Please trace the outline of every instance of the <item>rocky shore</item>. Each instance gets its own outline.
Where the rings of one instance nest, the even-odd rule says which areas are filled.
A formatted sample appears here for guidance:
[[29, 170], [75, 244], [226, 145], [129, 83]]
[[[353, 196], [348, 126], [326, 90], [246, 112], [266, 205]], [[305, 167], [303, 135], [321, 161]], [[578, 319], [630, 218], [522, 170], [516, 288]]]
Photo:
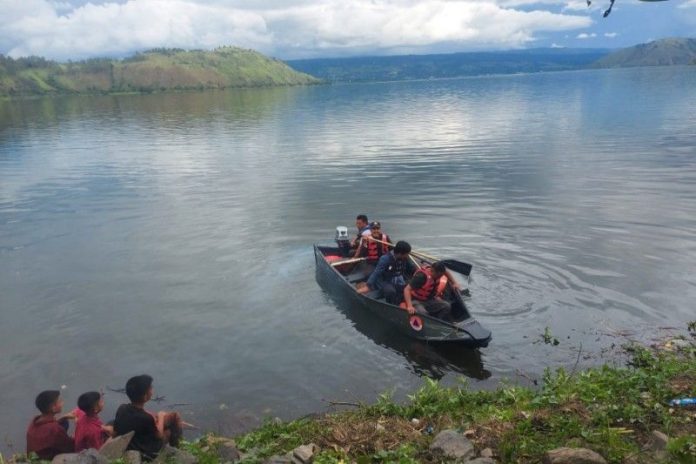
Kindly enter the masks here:
[[[408, 404], [397, 404], [385, 393], [372, 405], [357, 405], [356, 409], [287, 422], [272, 420], [244, 435], [232, 438], [206, 435], [192, 442], [185, 442], [180, 449], [166, 448], [154, 462], [158, 464], [173, 462], [185, 464], [250, 463], [290, 464], [361, 463], [426, 463], [455, 462], [469, 464], [523, 463], [568, 464], [669, 463], [696, 464], [696, 405], [675, 400], [696, 397], [696, 323], [690, 323], [687, 332], [647, 346], [631, 343], [623, 346], [626, 366], [605, 365], [581, 371], [547, 371], [538, 386], [501, 385], [496, 391], [472, 391], [465, 385], [448, 389], [431, 380], [410, 397]], [[52, 464], [141, 464], [141, 456], [135, 451], [126, 451], [128, 435], [108, 441], [102, 449], [56, 456]], [[17, 455], [3, 462], [37, 462], [30, 457]]]

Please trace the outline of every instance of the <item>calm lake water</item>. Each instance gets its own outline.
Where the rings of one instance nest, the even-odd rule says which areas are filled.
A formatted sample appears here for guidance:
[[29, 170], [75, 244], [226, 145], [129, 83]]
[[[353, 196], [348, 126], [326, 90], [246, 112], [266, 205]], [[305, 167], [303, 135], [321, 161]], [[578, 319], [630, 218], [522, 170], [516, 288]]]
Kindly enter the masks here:
[[[397, 398], [419, 386], [425, 374], [452, 385], [463, 375], [473, 388], [490, 388], [502, 379], [525, 382], [540, 375], [545, 366], [584, 366], [602, 361], [601, 351], [625, 331], [649, 339], [651, 327], [683, 327], [696, 313], [696, 67], [609, 70], [428, 81], [142, 96], [53, 98], [0, 104], [0, 450], [23, 450], [25, 429], [38, 391], [63, 386], [67, 406], [72, 407], [81, 392], [106, 388], [106, 420], [126, 397], [107, 388], [122, 388], [127, 378], [147, 371], [155, 377], [156, 394], [165, 396], [159, 407], [174, 407], [203, 429], [233, 434], [267, 417], [292, 418], [329, 409], [328, 400], [373, 401], [378, 393], [394, 388]], [[312, 243], [331, 241], [336, 225], [352, 226], [358, 212], [381, 221], [386, 232], [432, 254], [474, 263], [470, 310], [493, 332], [493, 343], [479, 352], [436, 348], [405, 339], [359, 310], [332, 300], [315, 282]], [[561, 343], [556, 347], [539, 342], [546, 326]]]

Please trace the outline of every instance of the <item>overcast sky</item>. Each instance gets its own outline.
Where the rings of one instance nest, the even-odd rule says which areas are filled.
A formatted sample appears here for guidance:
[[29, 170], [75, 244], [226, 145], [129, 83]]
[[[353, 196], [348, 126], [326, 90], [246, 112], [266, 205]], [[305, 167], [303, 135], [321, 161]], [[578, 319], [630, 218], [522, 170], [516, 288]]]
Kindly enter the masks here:
[[121, 57], [155, 47], [197, 48], [208, 49], [223, 45], [231, 45], [254, 49], [282, 59], [341, 56], [447, 52], [541, 47], [606, 48], [622, 47], [665, 37], [696, 36], [696, 0], [673, 0], [651, 3], [634, 0], [617, 0], [611, 15], [605, 19], [602, 14], [609, 0], [593, 0], [589, 8], [584, 0], [167, 0], [0, 0], [0, 53], [14, 57], [36, 55], [58, 60], [79, 59], [102, 56]]

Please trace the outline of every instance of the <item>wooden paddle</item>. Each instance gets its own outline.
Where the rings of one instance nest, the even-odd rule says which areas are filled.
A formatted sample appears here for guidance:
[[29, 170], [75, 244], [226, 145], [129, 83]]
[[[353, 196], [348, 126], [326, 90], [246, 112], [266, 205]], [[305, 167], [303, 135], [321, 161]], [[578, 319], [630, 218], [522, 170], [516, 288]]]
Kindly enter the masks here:
[[354, 258], [342, 261], [331, 262], [331, 266], [335, 267], [339, 265], [357, 262], [358, 262], [368, 259], [364, 257], [360, 257], [362, 258]]
[[[469, 278], [473, 266], [471, 264], [452, 259], [445, 259], [441, 260], [437, 258], [419, 251], [412, 250], [411, 254], [423, 260], [433, 262], [440, 261], [448, 268]], [[393, 248], [394, 244], [386, 242], [370, 237], [364, 237], [370, 240], [372, 240], [379, 243], [387, 245]]]

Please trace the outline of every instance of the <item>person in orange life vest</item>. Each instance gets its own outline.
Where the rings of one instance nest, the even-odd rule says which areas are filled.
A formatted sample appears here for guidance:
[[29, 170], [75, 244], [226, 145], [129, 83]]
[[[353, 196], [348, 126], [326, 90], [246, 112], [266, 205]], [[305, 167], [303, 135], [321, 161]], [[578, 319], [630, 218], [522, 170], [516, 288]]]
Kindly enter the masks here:
[[381, 224], [377, 221], [370, 222], [370, 235], [362, 237], [360, 247], [357, 249], [354, 257], [365, 257], [368, 263], [375, 265], [381, 256], [389, 252], [390, 246], [374, 240], [390, 243], [389, 237], [381, 231]]
[[57, 419], [56, 415], [62, 411], [63, 401], [60, 397], [60, 392], [56, 390], [42, 391], [35, 399], [35, 404], [41, 414], [33, 418], [27, 430], [26, 438], [27, 444], [27, 454], [34, 453], [42, 460], [52, 460], [57, 454], [74, 452], [74, 441], [67, 433], [68, 419], [74, 419], [73, 415], [69, 414]]
[[355, 249], [358, 248], [359, 250], [362, 238], [370, 235], [370, 225], [367, 216], [363, 214], [359, 214], [356, 218], [356, 227], [358, 231], [357, 235], [351, 242], [351, 248]]
[[89, 448], [98, 449], [101, 447], [109, 436], [113, 435], [113, 426], [104, 425], [99, 417], [99, 413], [103, 410], [104, 404], [103, 395], [99, 392], [94, 391], [83, 393], [78, 399], [78, 409], [85, 414], [77, 419], [75, 431], [75, 453]]
[[406, 306], [406, 310], [411, 314], [416, 314], [416, 309], [413, 303], [414, 299], [420, 302], [420, 303], [428, 314], [434, 317], [445, 320], [451, 320], [451, 303], [442, 298], [446, 285], [442, 285], [441, 279], [445, 277], [452, 287], [454, 291], [458, 291], [458, 285], [446, 268], [441, 262], [435, 262], [429, 267], [423, 267], [417, 270], [404, 290], [404, 299]]

